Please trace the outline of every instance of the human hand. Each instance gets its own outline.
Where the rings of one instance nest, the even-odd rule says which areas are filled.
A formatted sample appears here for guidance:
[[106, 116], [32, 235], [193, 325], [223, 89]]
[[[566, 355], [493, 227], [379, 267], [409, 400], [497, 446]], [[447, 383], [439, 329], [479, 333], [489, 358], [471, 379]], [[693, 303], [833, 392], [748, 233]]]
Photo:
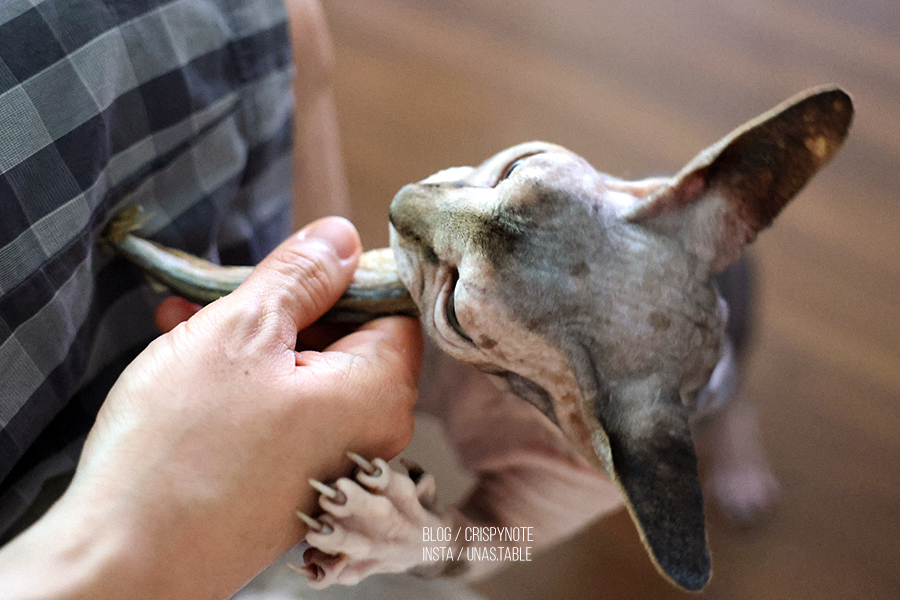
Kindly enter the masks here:
[[256, 573], [301, 539], [306, 531], [294, 511], [312, 512], [315, 500], [307, 479], [331, 480], [349, 471], [348, 449], [370, 457], [395, 455], [411, 438], [417, 373], [421, 356], [421, 336], [415, 319], [382, 318], [335, 342], [323, 352], [295, 351], [297, 334], [326, 312], [350, 282], [361, 249], [353, 226], [341, 219], [322, 219], [288, 240], [265, 259], [235, 292], [211, 304], [152, 343], [121, 375], [108, 397], [89, 436], [72, 485], [60, 501], [35, 527], [39, 534], [62, 530], [82, 547], [100, 566], [113, 555], [116, 573], [106, 573], [102, 588], [91, 588], [90, 597], [117, 597], [226, 598]]

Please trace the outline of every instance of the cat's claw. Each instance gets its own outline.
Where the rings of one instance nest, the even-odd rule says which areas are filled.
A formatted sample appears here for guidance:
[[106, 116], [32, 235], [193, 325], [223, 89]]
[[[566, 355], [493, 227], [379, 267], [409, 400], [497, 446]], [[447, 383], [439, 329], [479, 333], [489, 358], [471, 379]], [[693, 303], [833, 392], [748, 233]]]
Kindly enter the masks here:
[[310, 531], [322, 534], [326, 534], [330, 533], [330, 526], [319, 521], [300, 511], [296, 511], [296, 515], [308, 526]]
[[347, 454], [349, 458], [357, 464], [365, 474], [375, 477], [379, 476], [379, 468], [374, 465], [366, 459], [356, 453], [348, 452]]
[[319, 492], [319, 504], [323, 511], [316, 519], [302, 512], [297, 514], [309, 527], [307, 541], [311, 546], [304, 554], [304, 567], [298, 570], [309, 578], [311, 586], [319, 588], [334, 584], [354, 584], [370, 574], [381, 572], [403, 572], [422, 563], [423, 527], [441, 527], [441, 518], [427, 510], [434, 501], [434, 478], [415, 465], [410, 465], [410, 474], [395, 471], [382, 459], [370, 460], [349, 452], [349, 457], [358, 467], [352, 477], [341, 478], [329, 485], [316, 480], [310, 480], [310, 484]]

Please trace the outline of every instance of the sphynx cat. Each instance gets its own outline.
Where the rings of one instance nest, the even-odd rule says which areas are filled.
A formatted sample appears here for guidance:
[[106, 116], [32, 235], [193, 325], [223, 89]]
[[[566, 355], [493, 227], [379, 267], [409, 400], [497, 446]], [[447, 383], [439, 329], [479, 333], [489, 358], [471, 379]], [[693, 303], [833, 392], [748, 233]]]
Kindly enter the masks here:
[[[315, 587], [354, 583], [372, 573], [410, 571], [425, 574], [481, 574], [498, 563], [466, 559], [465, 547], [521, 547], [523, 540], [457, 534], [469, 527], [528, 527], [529, 546], [549, 546], [624, 503], [656, 568], [680, 588], [699, 590], [708, 582], [711, 570], [696, 447], [723, 455], [710, 457], [709, 491], [726, 509], [743, 516], [765, 507], [778, 488], [758, 445], [752, 409], [739, 400], [740, 361], [748, 326], [746, 263], [740, 260], [742, 251], [837, 150], [846, 136], [854, 111], [849, 97], [837, 88], [818, 88], [801, 94], [739, 128], [689, 162], [676, 176], [629, 182], [597, 171], [582, 158], [559, 146], [536, 141], [506, 149], [478, 166], [448, 169], [400, 190], [390, 207], [391, 241], [400, 276], [419, 308], [423, 325], [434, 346], [457, 362], [432, 357], [422, 374], [421, 405], [440, 419], [463, 464], [478, 476], [473, 492], [459, 506], [437, 510], [434, 479], [412, 466], [408, 474], [393, 470], [382, 460], [353, 457], [360, 466], [354, 475], [326, 485], [317, 482], [322, 513], [315, 519], [302, 515], [310, 526], [304, 567]], [[451, 531], [450, 555], [423, 557], [423, 532]]]

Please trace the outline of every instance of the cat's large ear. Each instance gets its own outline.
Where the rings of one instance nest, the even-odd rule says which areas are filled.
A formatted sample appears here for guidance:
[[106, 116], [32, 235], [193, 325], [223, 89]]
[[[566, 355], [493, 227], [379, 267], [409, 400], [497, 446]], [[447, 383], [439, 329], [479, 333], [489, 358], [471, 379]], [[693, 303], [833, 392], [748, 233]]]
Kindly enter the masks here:
[[704, 587], [711, 575], [711, 561], [706, 538], [704, 505], [697, 469], [697, 460], [688, 422], [688, 413], [677, 390], [656, 388], [650, 380], [615, 390], [599, 389], [594, 399], [595, 413], [602, 431], [593, 431], [594, 450], [623, 494], [627, 507], [652, 560], [661, 574], [682, 588], [695, 591]]
[[853, 116], [852, 100], [844, 91], [833, 87], [822, 87], [806, 91], [745, 124], [696, 156], [670, 181], [630, 208], [625, 216], [627, 220], [682, 239], [686, 247], [708, 264], [711, 273], [718, 273], [738, 258], [744, 245], [752, 241], [760, 230], [768, 226], [779, 212], [819, 169], [827, 163], [843, 143]]

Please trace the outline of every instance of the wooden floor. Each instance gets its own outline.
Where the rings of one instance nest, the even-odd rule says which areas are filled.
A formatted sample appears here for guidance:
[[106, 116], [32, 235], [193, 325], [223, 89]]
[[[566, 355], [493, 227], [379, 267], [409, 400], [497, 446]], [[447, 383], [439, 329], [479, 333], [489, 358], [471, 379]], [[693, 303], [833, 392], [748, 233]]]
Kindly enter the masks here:
[[[757, 529], [736, 529], [714, 514], [709, 517], [715, 576], [703, 597], [730, 599], [900, 599], [900, 129], [900, 4], [894, 0], [759, 0], [598, 2], [587, 0], [326, 0], [325, 5], [336, 46], [338, 103], [344, 152], [357, 221], [368, 248], [386, 244], [386, 211], [392, 195], [402, 185], [449, 166], [473, 164], [505, 146], [538, 138], [568, 146], [608, 173], [634, 177], [675, 172], [694, 153], [749, 118], [808, 86], [837, 82], [853, 94], [858, 116], [845, 148], [759, 240], [755, 248], [761, 272], [761, 306], [750, 387], [760, 410], [766, 446], [783, 486], [783, 498], [774, 517]], [[653, 572], [624, 513], [602, 522], [528, 564], [509, 569], [477, 588], [491, 598], [683, 598]]]

